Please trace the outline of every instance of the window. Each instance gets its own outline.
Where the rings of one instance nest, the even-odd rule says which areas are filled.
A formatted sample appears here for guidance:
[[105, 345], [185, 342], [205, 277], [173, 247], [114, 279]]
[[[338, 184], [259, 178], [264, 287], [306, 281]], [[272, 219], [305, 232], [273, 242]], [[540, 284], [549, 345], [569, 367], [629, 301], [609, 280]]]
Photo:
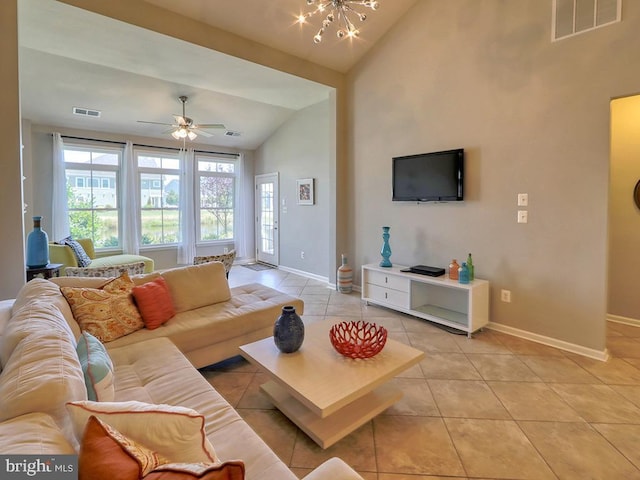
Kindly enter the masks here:
[[[64, 152], [68, 204], [71, 235], [75, 238], [91, 238], [96, 248], [116, 247], [120, 245], [119, 236], [120, 231], [118, 189], [122, 150], [111, 148], [97, 147], [85, 145], [65, 145]], [[100, 194], [95, 190], [101, 187]]]
[[197, 185], [198, 191], [196, 196], [200, 203], [197, 209], [197, 237], [199, 241], [204, 242], [220, 240], [233, 240], [234, 224], [235, 190], [236, 178], [236, 165], [233, 161], [202, 155], [196, 155], [197, 171]]
[[173, 244], [177, 243], [179, 238], [179, 215], [180, 161], [176, 155], [145, 151], [135, 153], [139, 173], [140, 199], [140, 205], [141, 245], [154, 246]]

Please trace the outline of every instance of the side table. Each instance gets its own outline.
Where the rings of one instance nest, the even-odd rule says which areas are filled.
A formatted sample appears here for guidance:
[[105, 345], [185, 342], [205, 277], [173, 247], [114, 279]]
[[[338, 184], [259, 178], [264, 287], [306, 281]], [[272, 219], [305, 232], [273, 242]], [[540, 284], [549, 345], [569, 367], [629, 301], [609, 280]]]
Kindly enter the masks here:
[[60, 273], [60, 269], [64, 264], [53, 264], [49, 263], [46, 266], [37, 268], [26, 268], [26, 278], [27, 282], [35, 278], [40, 278], [47, 279], [55, 277], [59, 277]]

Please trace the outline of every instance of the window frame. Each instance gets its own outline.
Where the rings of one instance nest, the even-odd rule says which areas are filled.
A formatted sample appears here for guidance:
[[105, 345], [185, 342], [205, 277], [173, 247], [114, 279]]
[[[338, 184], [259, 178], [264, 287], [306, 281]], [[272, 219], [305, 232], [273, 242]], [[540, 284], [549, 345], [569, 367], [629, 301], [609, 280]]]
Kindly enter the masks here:
[[[91, 238], [95, 251], [100, 252], [116, 251], [121, 249], [123, 244], [122, 231], [122, 193], [121, 170], [123, 165], [124, 151], [123, 146], [107, 146], [103, 144], [72, 142], [65, 141], [63, 144], [65, 176], [65, 188], [80, 189], [88, 189], [90, 197], [94, 202], [100, 197], [98, 191], [105, 190], [102, 185], [102, 180], [105, 179], [104, 172], [114, 173], [116, 183], [113, 188], [109, 187], [106, 190], [115, 190], [115, 206], [111, 207], [89, 208], [80, 208], [67, 206], [70, 219], [73, 212], [91, 212], [93, 220], [98, 212], [115, 212], [117, 216], [117, 245], [104, 247], [96, 239], [95, 223], [91, 226], [92, 234]], [[116, 155], [118, 165], [95, 164], [93, 160], [96, 153], [101, 154]], [[67, 151], [90, 153], [90, 163], [67, 161]], [[83, 172], [84, 176], [78, 175], [70, 182], [68, 178], [68, 171]], [[78, 197], [85, 198], [82, 193]], [[77, 185], [81, 180], [82, 186]]]
[[[196, 152], [194, 156], [194, 195], [195, 225], [196, 229], [195, 236], [197, 246], [208, 246], [220, 244], [228, 244], [235, 241], [236, 235], [236, 221], [238, 216], [237, 207], [238, 171], [238, 157], [230, 158], [202, 152]], [[233, 227], [230, 238], [208, 240], [202, 239], [202, 229], [201, 200], [202, 196], [201, 191], [201, 177], [207, 177], [230, 178], [233, 180], [232, 187], [231, 206]], [[200, 161], [233, 165], [233, 172], [203, 171], [200, 170]]]
[[[144, 178], [143, 175], [169, 175], [177, 177], [178, 181], [178, 188], [185, 188], [181, 181], [182, 164], [183, 160], [177, 151], [171, 151], [151, 148], [134, 148], [133, 153], [137, 182], [135, 192], [139, 201], [138, 212], [137, 212], [140, 228], [139, 234], [137, 242], [141, 250], [150, 249], [161, 249], [175, 247], [179, 246], [180, 238], [180, 226], [178, 222], [177, 238], [175, 242], [157, 243], [147, 244], [143, 243], [143, 211], [153, 210], [162, 212], [167, 211], [177, 211], [179, 220], [181, 212], [179, 203], [176, 207], [169, 208], [162, 206], [145, 207], [142, 202], [143, 182], [147, 185], [146, 190], [160, 190], [160, 200], [164, 189], [163, 182], [150, 177]], [[161, 167], [140, 166], [139, 157], [154, 157], [160, 159], [167, 159], [176, 161], [179, 164], [177, 169]], [[156, 182], [160, 183], [160, 187], [155, 187]]]

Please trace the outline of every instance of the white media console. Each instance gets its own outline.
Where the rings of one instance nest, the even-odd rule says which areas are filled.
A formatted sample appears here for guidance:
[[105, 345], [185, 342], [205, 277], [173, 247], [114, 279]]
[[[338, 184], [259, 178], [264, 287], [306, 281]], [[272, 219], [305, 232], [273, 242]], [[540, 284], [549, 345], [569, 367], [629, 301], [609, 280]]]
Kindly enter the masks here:
[[362, 265], [362, 299], [368, 304], [376, 304], [466, 332], [470, 339], [471, 334], [489, 323], [489, 281], [476, 279], [468, 284], [462, 284], [455, 280], [449, 279], [447, 275], [433, 277], [400, 271], [407, 268], [403, 266], [381, 267], [375, 264]]

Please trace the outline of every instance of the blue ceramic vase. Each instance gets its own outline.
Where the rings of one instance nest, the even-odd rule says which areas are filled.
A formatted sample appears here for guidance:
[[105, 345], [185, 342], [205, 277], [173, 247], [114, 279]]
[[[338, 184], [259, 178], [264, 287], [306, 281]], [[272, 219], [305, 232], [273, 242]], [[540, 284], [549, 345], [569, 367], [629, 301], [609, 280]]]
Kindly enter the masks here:
[[292, 353], [298, 350], [302, 345], [304, 338], [304, 325], [302, 319], [296, 312], [294, 306], [283, 306], [282, 313], [275, 322], [273, 335], [275, 344], [280, 351], [284, 353]]
[[27, 252], [26, 265], [30, 268], [38, 268], [45, 267], [49, 262], [48, 234], [41, 229], [41, 216], [34, 216], [33, 218], [34, 226], [33, 231], [28, 234], [27, 241]]
[[382, 227], [383, 232], [382, 236], [383, 240], [383, 245], [381, 251], [382, 260], [379, 265], [382, 267], [392, 267], [392, 264], [390, 260], [391, 252], [389, 241], [390, 235], [389, 233], [390, 227], [386, 226]]

